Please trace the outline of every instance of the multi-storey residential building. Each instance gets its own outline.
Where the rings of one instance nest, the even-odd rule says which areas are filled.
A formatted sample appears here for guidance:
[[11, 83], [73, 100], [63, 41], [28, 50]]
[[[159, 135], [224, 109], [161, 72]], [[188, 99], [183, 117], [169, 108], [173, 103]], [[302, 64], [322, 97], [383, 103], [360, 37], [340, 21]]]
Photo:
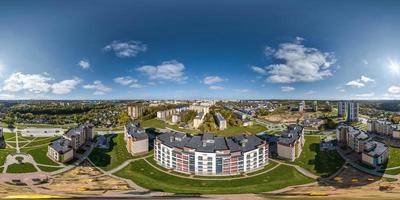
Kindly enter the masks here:
[[399, 125], [394, 124], [389, 121], [385, 120], [369, 120], [368, 123], [368, 131], [380, 134], [389, 136], [397, 139], [400, 138], [400, 129]]
[[210, 106], [206, 105], [200, 105], [194, 104], [189, 106], [189, 110], [192, 110], [197, 112], [198, 113], [202, 112], [206, 114], [210, 111], [209, 110]]
[[337, 104], [338, 113], [338, 117], [344, 117], [346, 112], [347, 106], [347, 102], [343, 101], [339, 101]]
[[318, 110], [318, 101], [313, 101], [313, 106], [312, 110], [315, 112], [319, 111]]
[[247, 114], [236, 110], [233, 111], [233, 112], [236, 117], [243, 121], [247, 118]]
[[255, 136], [249, 136], [243, 135], [232, 137], [220, 137], [207, 133], [195, 136], [191, 136], [181, 133], [166, 132], [156, 137], [154, 144], [154, 158], [159, 165], [179, 172], [202, 175], [235, 175], [244, 172], [252, 171], [260, 169], [268, 163], [268, 144], [263, 140]]
[[289, 125], [288, 128], [287, 132], [283, 133], [279, 139], [277, 143], [277, 152], [279, 157], [283, 159], [287, 159], [288, 160], [293, 161], [298, 158], [301, 154], [305, 141], [304, 136], [304, 130], [302, 126], [295, 124], [291, 125]]
[[126, 147], [128, 152], [130, 153], [134, 156], [138, 154], [140, 154], [147, 153], [149, 149], [148, 146], [149, 146], [149, 142], [147, 133], [137, 125], [132, 123], [133, 122], [128, 122], [124, 127], [124, 138], [126, 142]]
[[93, 141], [94, 135], [93, 125], [89, 124], [81, 124], [76, 128], [72, 128], [62, 135], [62, 137], [49, 143], [48, 148], [47, 156], [54, 161], [59, 162], [67, 162], [72, 159], [75, 155], [77, 150]]
[[214, 116], [216, 124], [217, 124], [220, 130], [223, 130], [227, 128], [227, 122], [221, 114], [217, 112], [216, 114], [215, 112], [215, 116]]
[[131, 119], [136, 119], [142, 116], [144, 110], [143, 106], [139, 105], [131, 105], [133, 106], [128, 106], [128, 115], [129, 115]]
[[3, 133], [3, 129], [4, 128], [0, 127], [0, 149], [2, 149], [6, 148], [6, 145]]
[[359, 104], [356, 102], [349, 102], [347, 108], [347, 121], [352, 122], [358, 121], [359, 115]]
[[300, 102], [299, 105], [298, 110], [299, 112], [303, 112], [305, 108], [306, 104], [305, 106], [305, 101], [304, 100]]
[[193, 126], [194, 128], [198, 128], [203, 122], [205, 117], [205, 113], [201, 112], [200, 111], [194, 119], [193, 122]]
[[189, 109], [187, 108], [189, 107], [183, 106], [179, 106], [173, 109], [171, 109], [160, 111], [157, 112], [157, 118], [161, 120], [165, 120], [164, 121], [170, 118], [172, 115], [181, 113], [182, 112]]
[[380, 142], [375, 141], [371, 140], [368, 134], [355, 128], [355, 127], [345, 124], [340, 124], [337, 128], [336, 138], [338, 142], [350, 148], [356, 152], [361, 154], [361, 161], [366, 164], [376, 167], [386, 162], [388, 158], [388, 146]]
[[389, 155], [389, 147], [385, 144], [380, 142], [374, 141], [370, 141], [365, 144], [365, 148], [363, 152], [362, 153], [362, 162], [365, 164], [375, 167], [383, 165], [388, 161]]
[[173, 114], [171, 120], [172, 123], [175, 124], [176, 124], [181, 121], [181, 118], [179, 114]]

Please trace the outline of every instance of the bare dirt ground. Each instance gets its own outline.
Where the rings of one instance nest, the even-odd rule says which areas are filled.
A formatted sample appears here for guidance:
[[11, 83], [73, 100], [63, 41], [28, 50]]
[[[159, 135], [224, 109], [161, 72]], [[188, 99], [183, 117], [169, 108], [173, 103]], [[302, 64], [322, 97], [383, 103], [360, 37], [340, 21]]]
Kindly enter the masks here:
[[302, 120], [307, 117], [311, 117], [318, 116], [318, 114], [316, 113], [297, 112], [294, 112], [286, 111], [286, 112], [268, 115], [263, 117], [266, 120], [275, 123], [287, 123], [285, 124], [292, 123], [296, 123], [297, 121], [297, 119]]
[[400, 194], [400, 182], [391, 182], [383, 178], [369, 175], [359, 171], [349, 166], [335, 177], [327, 181], [325, 181], [315, 185], [295, 187], [291, 189], [278, 194], [267, 194], [259, 195], [267, 199], [398, 199]]

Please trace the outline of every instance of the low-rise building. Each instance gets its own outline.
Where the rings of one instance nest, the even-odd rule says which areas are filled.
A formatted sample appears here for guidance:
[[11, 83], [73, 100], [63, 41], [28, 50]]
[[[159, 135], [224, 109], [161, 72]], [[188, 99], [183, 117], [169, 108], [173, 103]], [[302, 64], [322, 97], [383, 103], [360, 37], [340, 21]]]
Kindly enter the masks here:
[[277, 145], [277, 149], [278, 157], [288, 160], [293, 161], [298, 158], [301, 154], [305, 141], [304, 136], [304, 130], [302, 126], [295, 124], [288, 126], [288, 130], [286, 132], [282, 134], [278, 141]]
[[227, 122], [221, 114], [217, 112], [216, 114], [215, 112], [215, 116], [214, 116], [216, 124], [217, 124], [220, 130], [223, 130], [227, 128]]
[[47, 156], [51, 159], [56, 162], [67, 162], [75, 157], [77, 150], [90, 143], [93, 141], [94, 135], [93, 125], [86, 123], [87, 124], [82, 124], [75, 128], [72, 128], [62, 135], [62, 137], [53, 141], [48, 144], [48, 149]]
[[61, 136], [64, 132], [65, 131], [61, 128], [26, 128], [21, 130], [21, 135], [25, 137], [48, 137]]
[[149, 141], [147, 133], [137, 125], [132, 123], [133, 122], [128, 122], [124, 127], [124, 138], [126, 142], [126, 147], [128, 152], [133, 156], [140, 154], [147, 153], [149, 149]]
[[200, 135], [192, 136], [182, 133], [166, 132], [156, 137], [154, 144], [154, 158], [159, 165], [179, 172], [200, 175], [234, 175], [255, 170], [260, 169], [268, 163], [268, 143], [256, 136], [251, 136], [241, 135], [233, 137], [219, 137], [212, 134], [206, 133]]
[[389, 155], [389, 148], [387, 145], [380, 142], [374, 141], [370, 141], [365, 144], [364, 152], [363, 150], [362, 155], [362, 161], [363, 163], [371, 166], [376, 167], [383, 165], [388, 161]]

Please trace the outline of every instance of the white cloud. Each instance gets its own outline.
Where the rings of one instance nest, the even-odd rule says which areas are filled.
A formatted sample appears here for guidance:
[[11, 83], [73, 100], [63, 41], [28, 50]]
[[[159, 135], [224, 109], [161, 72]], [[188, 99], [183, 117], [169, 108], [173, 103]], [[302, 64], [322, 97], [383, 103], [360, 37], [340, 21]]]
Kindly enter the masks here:
[[129, 84], [138, 82], [138, 80], [133, 78], [129, 76], [126, 76], [122, 77], [117, 77], [112, 80], [115, 80], [113, 81], [122, 85], [129, 85]]
[[364, 83], [371, 82], [375, 82], [375, 80], [371, 78], [367, 77], [363, 75], [361, 77], [361, 81], [366, 82]]
[[312, 48], [306, 47], [302, 44], [303, 38], [297, 37], [295, 41], [291, 43], [286, 43], [280, 44], [278, 49], [273, 54], [274, 58], [285, 61], [283, 63], [277, 64], [273, 64], [263, 68], [255, 67], [257, 68], [252, 67], [253, 71], [255, 71], [263, 75], [269, 75], [266, 79], [267, 81], [277, 83], [307, 82], [321, 80], [332, 75], [330, 68], [336, 61], [335, 57], [332, 53], [322, 52], [316, 48]]
[[282, 92], [291, 92], [295, 90], [295, 88], [290, 86], [282, 86], [281, 89]]
[[185, 68], [183, 64], [173, 60], [171, 61], [166, 61], [162, 62], [162, 64], [156, 66], [148, 65], [147, 65], [137, 68], [138, 71], [146, 75], [147, 75], [150, 80], [157, 80], [164, 81], [162, 80], [181, 82], [188, 78], [184, 76], [184, 70]]
[[92, 83], [94, 84], [88, 84], [83, 86], [84, 89], [94, 90], [95, 91], [94, 94], [97, 95], [102, 95], [106, 94], [106, 93], [111, 91], [112, 89], [102, 84], [102, 82], [98, 80], [97, 80]]
[[264, 69], [260, 67], [254, 66], [252, 66], [251, 69], [255, 72], [262, 75], [266, 75], [267, 74], [267, 70]]
[[147, 49], [147, 45], [139, 41], [126, 41], [128, 42], [113, 41], [112, 43], [108, 45], [103, 48], [106, 51], [114, 51], [117, 56], [122, 58], [133, 57], [137, 56], [140, 52], [145, 52]]
[[85, 59], [83, 59], [79, 61], [78, 65], [83, 69], [89, 69], [90, 68], [90, 64], [89, 60]]
[[136, 83], [133, 84], [128, 87], [135, 88], [142, 88], [146, 86]]
[[306, 92], [307, 95], [311, 95], [316, 93], [314, 90], [310, 90]]
[[51, 86], [53, 94], [67, 94], [71, 92], [72, 90], [76, 88], [76, 86], [82, 81], [78, 78], [73, 78], [75, 79], [66, 80], [60, 81], [62, 82], [55, 83]]
[[354, 81], [350, 81], [347, 83], [345, 84], [348, 86], [360, 88], [365, 86], [365, 84], [361, 82], [359, 81], [361, 80], [352, 80]]
[[204, 78], [202, 82], [205, 84], [210, 85], [220, 82], [224, 81], [225, 79], [222, 78], [218, 76], [208, 76]]
[[222, 90], [225, 88], [221, 86], [217, 86], [213, 85], [208, 87], [210, 90]]
[[354, 96], [358, 97], [372, 97], [376, 94], [373, 92], [369, 92], [371, 93], [367, 93], [357, 94]]
[[274, 48], [267, 46], [264, 50], [264, 54], [267, 56], [269, 56], [273, 55], [276, 51]]
[[245, 93], [247, 93], [251, 91], [248, 89], [235, 89], [236, 92]]
[[388, 88], [388, 92], [391, 94], [399, 94], [400, 92], [400, 86], [392, 86]]
[[51, 86], [48, 82], [52, 80], [53, 79], [49, 77], [45, 74], [24, 74], [20, 72], [16, 72], [18, 73], [11, 74], [9, 78], [4, 81], [4, 85], [2, 89], [5, 91], [12, 92], [17, 92], [22, 90], [26, 90], [30, 92], [37, 93], [42, 93], [47, 92], [50, 90]]
[[15, 95], [11, 94], [0, 94], [0, 100], [15, 100], [17, 97]]
[[370, 82], [375, 82], [375, 80], [366, 76], [362, 75], [361, 78], [347, 82], [346, 85], [349, 86], [359, 88], [363, 87], [367, 84], [364, 84]]

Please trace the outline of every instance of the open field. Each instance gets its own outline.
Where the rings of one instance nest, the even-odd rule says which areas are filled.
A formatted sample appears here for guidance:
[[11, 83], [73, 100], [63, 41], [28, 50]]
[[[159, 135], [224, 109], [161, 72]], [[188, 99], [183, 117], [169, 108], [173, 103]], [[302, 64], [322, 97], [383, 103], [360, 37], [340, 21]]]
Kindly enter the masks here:
[[47, 155], [47, 145], [43, 146], [39, 146], [28, 148], [21, 149], [21, 152], [24, 152], [30, 154], [38, 164], [42, 164], [55, 166], [59, 166], [59, 164], [51, 160]]
[[319, 144], [321, 140], [319, 136], [305, 136], [305, 144], [302, 152], [300, 156], [294, 163], [304, 168], [317, 175], [324, 177], [328, 176], [333, 173], [337, 171], [344, 163], [344, 161], [336, 151], [320, 151]]
[[7, 173], [24, 173], [35, 172], [37, 171], [33, 165], [29, 163], [23, 163], [19, 164], [13, 164], [9, 165], [7, 169]]
[[286, 187], [292, 185], [298, 185], [313, 182], [314, 180], [303, 176], [292, 167], [286, 166], [280, 166], [273, 170], [267, 173], [252, 177], [230, 180], [195, 180], [188, 178], [181, 178], [156, 169], [147, 163], [145, 160], [141, 159], [142, 160], [135, 161], [122, 170], [116, 173], [115, 175], [129, 179], [141, 186], [153, 190], [177, 193], [222, 194], [255, 193], [270, 191]]
[[15, 151], [15, 149], [7, 148], [5, 149], [0, 149], [0, 165], [1, 167], [4, 163], [8, 154], [16, 152]]
[[213, 132], [217, 135], [224, 136], [231, 136], [239, 134], [256, 134], [265, 131], [267, 131], [267, 128], [261, 125], [254, 123], [254, 125], [246, 127], [236, 127], [228, 126], [228, 128], [224, 130], [220, 130]]
[[400, 148], [389, 147], [389, 158], [387, 166], [387, 168], [395, 167], [400, 166]]
[[[97, 148], [93, 149], [93, 150], [89, 156], [90, 160], [97, 166], [103, 169], [104, 170], [110, 170], [116, 167], [127, 160], [131, 159], [133, 158], [131, 154], [130, 155], [126, 149], [126, 148], [123, 134], [115, 134], [115, 135], [112, 140], [114, 142], [110, 145], [110, 149], [103, 149]], [[107, 136], [111, 138], [111, 135]]]

